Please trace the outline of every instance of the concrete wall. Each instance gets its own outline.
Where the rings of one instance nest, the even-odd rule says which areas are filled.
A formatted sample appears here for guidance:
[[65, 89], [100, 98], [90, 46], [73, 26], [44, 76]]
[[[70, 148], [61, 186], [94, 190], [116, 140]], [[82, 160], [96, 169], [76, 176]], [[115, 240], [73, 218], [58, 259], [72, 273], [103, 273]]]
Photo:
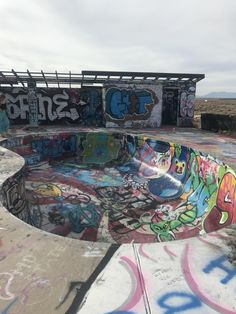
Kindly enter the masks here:
[[209, 130], [216, 131], [222, 130], [236, 132], [236, 115], [232, 116], [220, 114], [213, 114], [205, 113], [201, 115], [201, 128], [205, 130]]
[[162, 86], [160, 85], [117, 84], [115, 85], [104, 85], [104, 100], [106, 127], [123, 127], [146, 128], [160, 127], [162, 118], [161, 116], [162, 112]]
[[[103, 94], [102, 98], [102, 88], [88, 87], [83, 87], [79, 89], [47, 88], [0, 88], [0, 93], [5, 97], [0, 100], [6, 102], [8, 119], [9, 117], [11, 124], [21, 124], [35, 126], [38, 122], [42, 125], [65, 124], [83, 126], [94, 126], [121, 127], [148, 128], [160, 127], [162, 124], [162, 120], [167, 124], [182, 126], [192, 126], [194, 112], [196, 84], [192, 82], [184, 82], [180, 83], [166, 82], [165, 83], [152, 85], [138, 84], [126, 84], [104, 85]], [[163, 99], [164, 94], [164, 109], [162, 113]], [[163, 85], [166, 88], [163, 95]], [[173, 86], [172, 97], [170, 91]]]

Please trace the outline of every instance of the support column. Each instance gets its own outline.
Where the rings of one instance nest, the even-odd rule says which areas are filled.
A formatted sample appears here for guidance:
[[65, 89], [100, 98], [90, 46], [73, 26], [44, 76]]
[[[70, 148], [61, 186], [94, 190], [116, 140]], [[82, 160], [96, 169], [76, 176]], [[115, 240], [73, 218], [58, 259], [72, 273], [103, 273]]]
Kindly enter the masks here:
[[37, 127], [39, 126], [38, 119], [38, 100], [36, 92], [36, 82], [32, 81], [29, 81], [28, 84], [28, 95], [29, 113], [29, 127], [31, 128]]

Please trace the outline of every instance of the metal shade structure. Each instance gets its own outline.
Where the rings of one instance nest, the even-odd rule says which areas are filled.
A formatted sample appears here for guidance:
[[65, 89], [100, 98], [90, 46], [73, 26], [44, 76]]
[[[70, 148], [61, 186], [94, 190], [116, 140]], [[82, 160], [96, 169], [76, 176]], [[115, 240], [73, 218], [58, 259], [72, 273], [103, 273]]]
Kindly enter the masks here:
[[43, 72], [43, 70], [36, 72], [30, 72], [29, 70], [22, 72], [18, 71], [18, 72], [12, 69], [11, 71], [0, 71], [0, 86], [23, 87], [27, 87], [31, 85], [43, 87], [58, 87], [56, 88], [65, 87], [71, 88], [80, 85], [89, 85], [109, 83], [130, 83], [155, 84], [167, 82], [182, 83], [189, 81], [190, 82], [197, 82], [205, 78], [204, 74], [169, 73], [149, 72], [131, 72], [109, 71], [82, 71], [81, 73], [61, 72]]

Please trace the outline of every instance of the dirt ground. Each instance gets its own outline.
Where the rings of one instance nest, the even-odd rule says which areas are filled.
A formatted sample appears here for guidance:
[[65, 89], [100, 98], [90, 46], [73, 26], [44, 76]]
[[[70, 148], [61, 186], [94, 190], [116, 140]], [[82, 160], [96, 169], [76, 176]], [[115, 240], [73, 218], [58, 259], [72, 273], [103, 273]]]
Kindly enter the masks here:
[[194, 122], [194, 126], [198, 128], [202, 127], [201, 126], [201, 114], [204, 113], [212, 113], [219, 114], [232, 115], [236, 115], [236, 99], [220, 99], [210, 98], [206, 99], [202, 98], [196, 98], [195, 107]]
[[223, 114], [236, 115], [236, 99], [206, 99], [198, 98], [196, 99], [195, 108], [195, 115], [199, 115], [202, 113], [212, 113]]

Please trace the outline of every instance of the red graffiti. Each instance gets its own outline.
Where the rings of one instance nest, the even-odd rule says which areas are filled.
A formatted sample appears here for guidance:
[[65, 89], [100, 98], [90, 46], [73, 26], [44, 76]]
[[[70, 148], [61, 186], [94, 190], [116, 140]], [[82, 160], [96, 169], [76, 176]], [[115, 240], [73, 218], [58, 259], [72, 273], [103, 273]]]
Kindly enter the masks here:
[[226, 173], [222, 179], [219, 188], [216, 202], [216, 206], [212, 209], [204, 221], [204, 228], [206, 232], [214, 231], [227, 226], [236, 222], [236, 180], [235, 176], [231, 173]]

